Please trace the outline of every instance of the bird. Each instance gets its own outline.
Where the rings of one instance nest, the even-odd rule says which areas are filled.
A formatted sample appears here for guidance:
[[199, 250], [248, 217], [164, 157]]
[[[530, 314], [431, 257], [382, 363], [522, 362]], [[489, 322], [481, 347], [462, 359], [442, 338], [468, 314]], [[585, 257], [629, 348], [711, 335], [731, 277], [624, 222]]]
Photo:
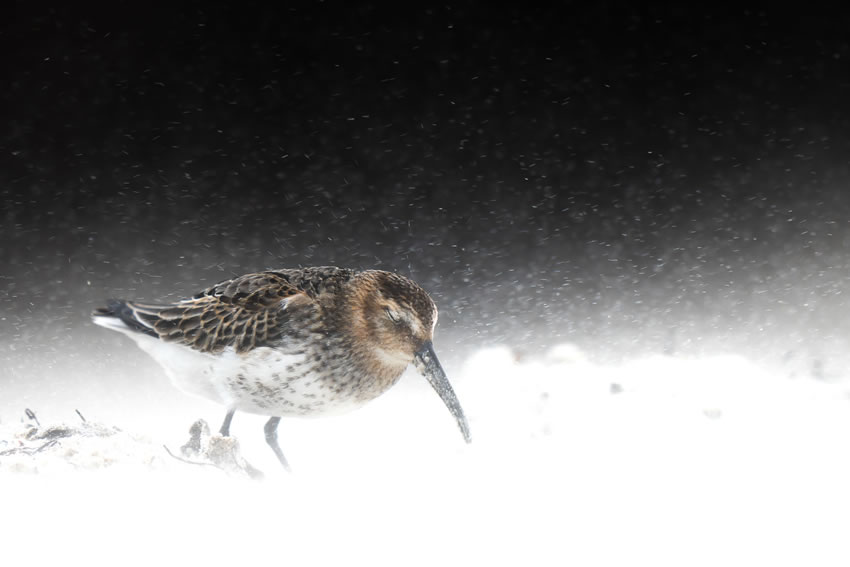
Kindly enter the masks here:
[[250, 273], [219, 282], [187, 299], [165, 304], [111, 299], [91, 313], [94, 323], [128, 336], [161, 366], [177, 389], [219, 403], [227, 409], [219, 434], [228, 437], [235, 411], [269, 416], [264, 428], [265, 440], [285, 470], [291, 470], [278, 442], [278, 426], [282, 417], [337, 415], [357, 409], [394, 386], [411, 363], [426, 378], [455, 419], [465, 441], [471, 442], [468, 421], [434, 349], [433, 336], [438, 317], [436, 303], [418, 284], [403, 275], [381, 270], [359, 270], [329, 266], [278, 269]]

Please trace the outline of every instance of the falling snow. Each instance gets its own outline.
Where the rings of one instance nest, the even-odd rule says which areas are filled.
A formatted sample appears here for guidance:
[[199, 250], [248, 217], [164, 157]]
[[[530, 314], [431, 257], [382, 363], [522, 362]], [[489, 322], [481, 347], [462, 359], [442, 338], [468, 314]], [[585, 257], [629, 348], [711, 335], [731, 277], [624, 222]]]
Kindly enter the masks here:
[[[86, 559], [87, 564], [291, 562], [305, 564], [847, 565], [850, 390], [850, 260], [850, 71], [845, 19], [816, 11], [700, 9], [600, 3], [484, 8], [468, 3], [395, 10], [361, 4], [189, 3], [140, 9], [20, 3], [0, 27], [6, 81], [0, 97], [0, 561], [34, 565]], [[192, 422], [222, 420], [222, 408], [179, 394], [147, 356], [89, 322], [89, 312], [109, 297], [176, 301], [237, 273], [312, 265], [386, 269], [412, 277], [433, 296], [441, 312], [434, 345], [468, 417], [473, 444], [467, 445], [427, 383], [412, 372], [392, 391], [349, 417], [282, 422], [280, 438], [296, 472], [287, 477], [267, 453], [260, 417], [239, 415], [232, 426], [244, 459], [267, 474], [262, 483], [176, 461], [161, 448], [182, 446]], [[27, 407], [47, 426], [81, 429], [80, 412], [110, 435], [67, 435], [35, 445]]]

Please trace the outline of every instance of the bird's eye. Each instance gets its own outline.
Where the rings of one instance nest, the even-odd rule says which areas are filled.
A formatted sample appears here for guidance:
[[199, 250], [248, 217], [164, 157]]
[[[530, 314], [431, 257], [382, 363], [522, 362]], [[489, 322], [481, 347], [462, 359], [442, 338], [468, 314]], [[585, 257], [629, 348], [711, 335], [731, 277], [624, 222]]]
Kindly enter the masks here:
[[385, 311], [388, 317], [392, 322], [397, 324], [401, 322], [401, 319], [399, 315], [395, 312], [388, 308], [385, 308]]

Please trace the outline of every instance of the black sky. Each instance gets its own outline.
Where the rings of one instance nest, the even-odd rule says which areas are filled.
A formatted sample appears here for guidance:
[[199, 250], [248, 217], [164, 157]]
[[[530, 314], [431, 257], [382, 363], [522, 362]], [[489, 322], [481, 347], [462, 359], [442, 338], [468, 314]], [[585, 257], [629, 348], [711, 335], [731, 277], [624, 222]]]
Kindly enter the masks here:
[[713, 8], [709, 14], [680, 4], [623, 7], [607, 1], [542, 8], [517, 4], [504, 9], [483, 3], [388, 8], [379, 4], [293, 3], [179, 3], [164, 9], [122, 2], [101, 5], [16, 2], [0, 33], [5, 82], [0, 97], [0, 196], [3, 201], [0, 315], [12, 323], [2, 330], [11, 343], [32, 345], [89, 327], [86, 313], [107, 295], [172, 300], [235, 273], [271, 267], [326, 264], [393, 269], [413, 276], [434, 294], [442, 308], [441, 327], [462, 346], [506, 341], [530, 349], [568, 339], [594, 351], [641, 349], [688, 350], [718, 339], [722, 345], [770, 345], [775, 352], [842, 347], [848, 311], [841, 291], [850, 271], [845, 250], [850, 240], [850, 47], [844, 15]]

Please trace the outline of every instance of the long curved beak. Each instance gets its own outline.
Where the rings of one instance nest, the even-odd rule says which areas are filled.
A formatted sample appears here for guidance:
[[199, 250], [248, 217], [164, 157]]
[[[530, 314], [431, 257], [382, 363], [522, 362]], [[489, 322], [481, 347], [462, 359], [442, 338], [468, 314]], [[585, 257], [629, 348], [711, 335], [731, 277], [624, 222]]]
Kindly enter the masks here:
[[414, 356], [414, 365], [426, 378], [455, 418], [466, 442], [470, 444], [471, 440], [469, 428], [465, 415], [441, 365], [434, 351], [432, 342], [428, 340]]

